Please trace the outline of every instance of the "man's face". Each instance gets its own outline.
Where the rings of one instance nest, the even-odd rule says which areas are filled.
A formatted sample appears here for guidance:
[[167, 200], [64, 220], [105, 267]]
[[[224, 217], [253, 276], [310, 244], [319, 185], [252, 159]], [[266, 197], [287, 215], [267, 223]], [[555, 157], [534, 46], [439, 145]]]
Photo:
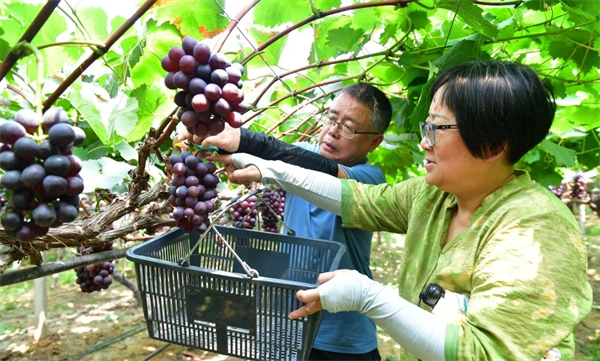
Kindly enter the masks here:
[[[320, 154], [336, 161], [337, 163], [348, 166], [353, 166], [362, 162], [368, 153], [374, 150], [384, 138], [381, 134], [355, 134], [350, 140], [340, 134], [339, 126], [335, 125], [328, 128], [324, 126], [319, 138], [319, 142]], [[373, 131], [369, 122], [372, 112], [369, 108], [358, 102], [355, 98], [348, 94], [344, 93], [334, 99], [329, 110], [329, 117], [336, 122], [349, 127], [359, 132], [368, 132]]]

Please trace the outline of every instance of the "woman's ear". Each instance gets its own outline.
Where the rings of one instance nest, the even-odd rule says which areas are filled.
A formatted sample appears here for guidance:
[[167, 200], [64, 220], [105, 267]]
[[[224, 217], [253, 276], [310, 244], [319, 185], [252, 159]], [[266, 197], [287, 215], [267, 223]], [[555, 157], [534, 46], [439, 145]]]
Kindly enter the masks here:
[[504, 156], [507, 154], [507, 147], [505, 144], [502, 149], [494, 151], [490, 150], [489, 150], [487, 155], [485, 159], [486, 162], [491, 162], [495, 161]]

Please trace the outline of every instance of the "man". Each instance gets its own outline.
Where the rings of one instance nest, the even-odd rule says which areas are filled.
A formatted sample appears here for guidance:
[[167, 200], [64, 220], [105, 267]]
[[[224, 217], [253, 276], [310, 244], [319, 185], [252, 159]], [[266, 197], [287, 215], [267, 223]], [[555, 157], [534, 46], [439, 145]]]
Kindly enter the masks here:
[[[385, 177], [380, 169], [367, 163], [366, 155], [376, 149], [383, 139], [383, 134], [390, 123], [392, 112], [390, 103], [384, 93], [369, 84], [354, 84], [344, 88], [332, 103], [323, 123], [323, 128], [317, 145], [306, 143], [287, 144], [262, 133], [228, 127], [221, 133], [204, 139], [202, 143], [204, 147], [215, 146], [225, 151], [247, 153], [269, 160], [277, 160], [326, 173], [341, 178], [353, 179], [363, 183], [376, 184], [385, 183]], [[345, 244], [347, 249], [338, 268], [354, 269], [372, 279], [369, 264], [372, 232], [341, 227], [341, 218], [310, 203], [299, 197], [287, 194], [284, 218], [287, 225], [300, 237], [337, 241]], [[329, 313], [325, 311], [309, 360], [380, 360], [377, 344], [375, 324], [365, 316], [355, 312]]]

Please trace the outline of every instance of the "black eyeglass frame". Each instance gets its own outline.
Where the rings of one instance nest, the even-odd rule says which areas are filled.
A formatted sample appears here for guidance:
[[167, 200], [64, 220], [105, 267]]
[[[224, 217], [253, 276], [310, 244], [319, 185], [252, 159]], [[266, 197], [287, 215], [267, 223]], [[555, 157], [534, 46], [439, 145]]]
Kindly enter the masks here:
[[[442, 125], [437, 125], [432, 123], [424, 122], [419, 122], [420, 129], [422, 137], [426, 139], [428, 145], [432, 147], [436, 145], [436, 135], [435, 130], [459, 129], [458, 124]], [[431, 139], [426, 135], [431, 133]], [[428, 129], [429, 133], [426, 132]]]
[[[323, 114], [321, 118], [321, 122], [324, 128], [328, 129], [335, 125], [338, 129], [340, 131], [340, 135], [347, 139], [352, 139], [355, 134], [365, 134], [376, 135], [383, 134], [380, 132], [374, 132], [358, 131], [351, 127], [347, 125], [341, 123], [330, 117], [329, 114]], [[352, 136], [348, 137], [342, 134], [342, 129], [345, 129], [352, 131]], [[330, 121], [334, 123], [330, 125], [327, 124]]]

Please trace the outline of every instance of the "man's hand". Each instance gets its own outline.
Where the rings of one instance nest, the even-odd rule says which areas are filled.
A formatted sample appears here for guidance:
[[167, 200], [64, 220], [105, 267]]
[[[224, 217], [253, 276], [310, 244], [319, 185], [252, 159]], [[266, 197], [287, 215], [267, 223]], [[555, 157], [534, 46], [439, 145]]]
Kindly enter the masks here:
[[[291, 312], [288, 316], [291, 319], [297, 319], [317, 312], [323, 310], [320, 297], [320, 293], [318, 288], [314, 289], [304, 290], [297, 291], [297, 299], [307, 304], [302, 307], [298, 309]], [[323, 273], [318, 276], [317, 283], [321, 284], [326, 282], [330, 280], [336, 276], [341, 274], [350, 272], [350, 270], [343, 269], [330, 272]]]
[[226, 173], [230, 182], [240, 184], [247, 184], [253, 182], [261, 182], [262, 176], [258, 168], [250, 163], [246, 168], [240, 169], [236, 167], [232, 160], [232, 155], [222, 155], [218, 156], [210, 156], [206, 159], [213, 162], [221, 162], [226, 169]]
[[201, 144], [204, 148], [208, 148], [209, 146], [213, 146], [231, 153], [236, 152], [239, 148], [240, 143], [241, 131], [239, 128], [234, 128], [229, 125], [225, 122], [225, 127], [223, 131], [213, 136], [209, 136], [202, 140]]

